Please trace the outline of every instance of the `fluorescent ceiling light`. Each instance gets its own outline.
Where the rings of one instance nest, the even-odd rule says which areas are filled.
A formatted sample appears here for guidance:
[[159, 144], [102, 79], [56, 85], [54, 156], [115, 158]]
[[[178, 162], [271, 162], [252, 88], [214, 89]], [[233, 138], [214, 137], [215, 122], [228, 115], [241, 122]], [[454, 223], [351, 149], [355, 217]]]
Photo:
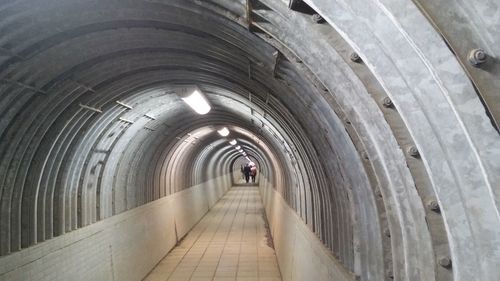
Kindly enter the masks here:
[[218, 133], [222, 136], [225, 137], [229, 135], [229, 130], [225, 127], [219, 130], [218, 129]]
[[240, 150], [241, 148], [241, 146], [236, 146], [235, 148], [236, 150]]
[[231, 146], [232, 145], [236, 145], [237, 141], [235, 140], [231, 140], [233, 141], [230, 141]]
[[244, 157], [249, 161], [251, 161], [249, 157]]
[[243, 153], [243, 150], [239, 150], [240, 153]]
[[211, 110], [211, 108], [207, 100], [201, 92], [197, 87], [190, 87], [188, 88], [184, 88], [180, 90], [178, 94], [182, 99], [185, 102], [197, 113], [201, 115], [203, 115], [207, 113]]

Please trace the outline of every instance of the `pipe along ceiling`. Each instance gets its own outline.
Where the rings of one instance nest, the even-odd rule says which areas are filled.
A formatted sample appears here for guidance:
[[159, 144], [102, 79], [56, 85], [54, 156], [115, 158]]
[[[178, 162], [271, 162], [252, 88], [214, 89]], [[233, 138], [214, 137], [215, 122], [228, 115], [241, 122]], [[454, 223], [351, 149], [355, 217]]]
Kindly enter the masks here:
[[[500, 226], [498, 209], [500, 197], [500, 140], [496, 127], [495, 101], [488, 94], [485, 75], [498, 75], [498, 68], [485, 74], [465, 63], [450, 26], [441, 33], [439, 22], [432, 26], [427, 2], [354, 0], [350, 1], [314, 0], [298, 1], [257, 0], [253, 1], [119, 0], [23, 0], [2, 2], [0, 6], [0, 254], [4, 255], [55, 237], [227, 173], [242, 156], [227, 141], [235, 139], [279, 193], [343, 265], [364, 280], [383, 280], [387, 275], [406, 280], [494, 280], [495, 269], [500, 267]], [[213, 108], [207, 115], [197, 115], [174, 92], [179, 84], [199, 86]], [[493, 54], [498, 51], [498, 34], [487, 28], [483, 48]], [[215, 131], [225, 125], [232, 133], [225, 139]], [[454, 266], [445, 263], [448, 257]]]

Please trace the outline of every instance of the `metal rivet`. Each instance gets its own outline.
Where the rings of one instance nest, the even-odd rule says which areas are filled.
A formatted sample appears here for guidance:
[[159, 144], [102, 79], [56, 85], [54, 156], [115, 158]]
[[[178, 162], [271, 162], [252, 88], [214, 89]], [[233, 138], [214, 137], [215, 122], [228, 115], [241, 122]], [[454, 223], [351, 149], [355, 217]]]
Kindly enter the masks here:
[[416, 158], [417, 157], [419, 157], [419, 153], [418, 149], [414, 146], [410, 146], [407, 151], [409, 155]]
[[369, 156], [367, 152], [363, 152], [362, 155], [362, 157], [366, 160], [370, 159], [369, 158]]
[[384, 97], [386, 98], [383, 98], [382, 103], [384, 107], [389, 108], [393, 106], [392, 100], [388, 97]]
[[431, 200], [430, 202], [429, 200], [428, 206], [431, 210], [435, 212], [439, 212], [440, 211], [440, 207], [437, 201], [433, 200]]
[[441, 257], [438, 262], [440, 266], [447, 268], [451, 267], [451, 263], [452, 263], [450, 258], [448, 257]]
[[474, 49], [469, 52], [468, 57], [469, 62], [474, 66], [476, 66], [476, 67], [486, 62], [488, 57], [488, 56], [484, 50], [482, 49]]
[[313, 22], [320, 24], [325, 22], [325, 19], [319, 14], [316, 13], [312, 15], [312, 18]]
[[394, 274], [392, 269], [388, 269], [390, 270], [387, 270], [387, 274], [388, 278], [393, 279], [394, 279]]
[[358, 54], [354, 52], [352, 53], [351, 53], [350, 57], [351, 61], [358, 63], [362, 61], [362, 60]]

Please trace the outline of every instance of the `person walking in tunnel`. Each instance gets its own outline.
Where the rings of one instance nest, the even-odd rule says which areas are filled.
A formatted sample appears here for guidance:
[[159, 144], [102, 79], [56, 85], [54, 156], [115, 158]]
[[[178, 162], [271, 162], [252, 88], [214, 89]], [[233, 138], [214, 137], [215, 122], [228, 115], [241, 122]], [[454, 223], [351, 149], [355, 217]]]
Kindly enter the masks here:
[[250, 176], [251, 170], [251, 168], [249, 164], [246, 164], [244, 168], [244, 174], [246, 183], [249, 183]]
[[252, 183], [255, 183], [255, 179], [257, 174], [257, 169], [255, 165], [252, 165], [250, 169], [250, 173], [252, 181]]

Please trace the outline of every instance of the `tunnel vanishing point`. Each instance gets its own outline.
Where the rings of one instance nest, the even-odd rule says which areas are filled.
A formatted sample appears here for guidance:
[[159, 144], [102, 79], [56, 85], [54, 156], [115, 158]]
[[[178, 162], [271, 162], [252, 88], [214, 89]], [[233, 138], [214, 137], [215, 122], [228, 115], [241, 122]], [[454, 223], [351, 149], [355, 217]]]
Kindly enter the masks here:
[[[283, 280], [346, 280], [500, 281], [500, 0], [348, 0], [4, 0], [0, 4], [0, 280], [142, 280], [232, 186], [246, 157], [258, 165], [258, 188], [265, 211]], [[212, 107], [208, 114], [198, 115], [181, 99], [179, 88], [196, 86]], [[222, 138], [216, 131], [222, 127], [229, 128], [230, 135]], [[236, 139], [239, 149], [229, 143]]]

